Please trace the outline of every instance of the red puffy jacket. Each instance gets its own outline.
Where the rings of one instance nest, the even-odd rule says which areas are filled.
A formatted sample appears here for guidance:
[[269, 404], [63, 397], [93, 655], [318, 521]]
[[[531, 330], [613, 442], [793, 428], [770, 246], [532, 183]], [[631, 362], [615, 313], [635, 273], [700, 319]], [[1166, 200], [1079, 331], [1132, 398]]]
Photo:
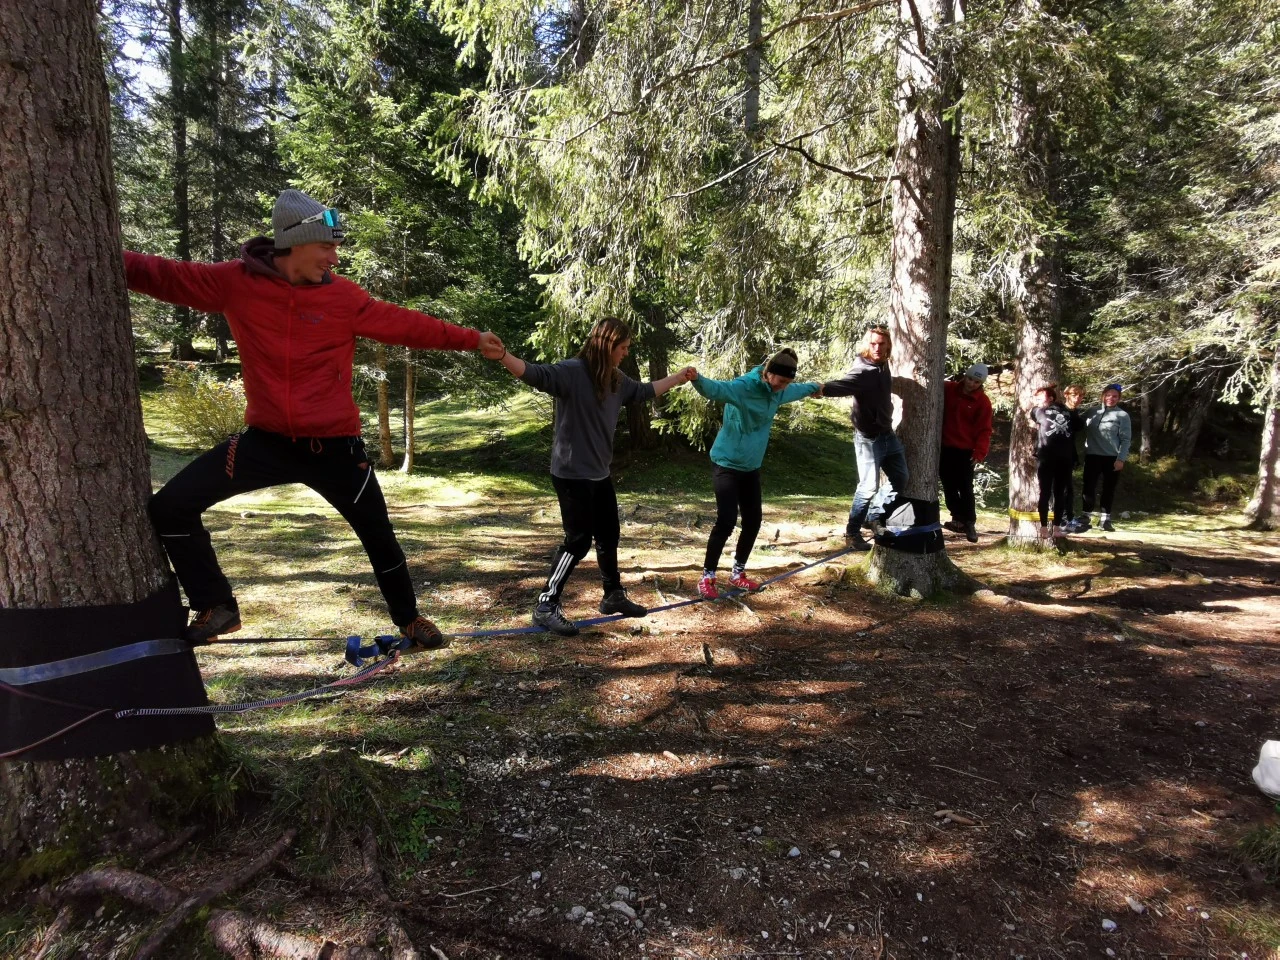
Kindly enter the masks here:
[[293, 285], [271, 264], [271, 241], [260, 237], [242, 246], [242, 259], [218, 264], [191, 263], [125, 252], [128, 288], [163, 301], [226, 316], [239, 351], [247, 401], [246, 424], [293, 437], [357, 436], [361, 431], [360, 413], [351, 392], [356, 336], [414, 348], [468, 350], [478, 347], [479, 331], [446, 323], [432, 316], [375, 299], [355, 283], [331, 274], [320, 284]]
[[983, 462], [988, 454], [992, 433], [992, 408], [990, 400], [981, 388], [968, 395], [964, 393], [961, 382], [945, 381], [944, 415], [942, 437], [942, 446], [972, 450], [974, 462]]

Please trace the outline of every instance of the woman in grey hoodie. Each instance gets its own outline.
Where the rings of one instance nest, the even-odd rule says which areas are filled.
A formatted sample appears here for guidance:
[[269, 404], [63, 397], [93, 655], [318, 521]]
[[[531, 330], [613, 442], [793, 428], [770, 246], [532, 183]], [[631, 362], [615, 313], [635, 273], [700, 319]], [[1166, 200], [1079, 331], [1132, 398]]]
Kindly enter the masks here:
[[661, 380], [643, 383], [630, 379], [617, 368], [630, 350], [632, 335], [627, 325], [614, 317], [596, 322], [578, 356], [552, 364], [529, 364], [505, 351], [499, 361], [516, 377], [555, 398], [555, 427], [551, 466], [552, 480], [560, 505], [565, 538], [553, 557], [552, 568], [533, 613], [533, 623], [566, 637], [578, 634], [578, 627], [561, 611], [560, 598], [570, 573], [595, 542], [597, 561], [603, 581], [604, 598], [599, 607], [600, 613], [643, 617], [648, 611], [628, 598], [618, 571], [617, 554], [620, 532], [616, 494], [611, 477], [613, 441], [621, 407], [632, 402], [648, 400], [696, 377], [695, 369], [689, 366]]
[[1086, 530], [1090, 527], [1089, 515], [1093, 512], [1098, 481], [1102, 483], [1100, 503], [1102, 530], [1110, 532], [1114, 530], [1111, 519], [1115, 490], [1129, 453], [1132, 434], [1131, 421], [1128, 413], [1119, 407], [1122, 391], [1121, 384], [1112, 383], [1102, 391], [1102, 406], [1086, 416], [1085, 461], [1083, 475], [1083, 513], [1078, 529]]

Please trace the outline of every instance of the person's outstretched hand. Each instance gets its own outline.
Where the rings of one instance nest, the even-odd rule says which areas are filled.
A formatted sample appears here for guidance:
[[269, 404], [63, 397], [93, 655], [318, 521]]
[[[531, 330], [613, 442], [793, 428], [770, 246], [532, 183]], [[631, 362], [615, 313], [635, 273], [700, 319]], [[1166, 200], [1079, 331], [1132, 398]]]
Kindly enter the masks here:
[[691, 366], [687, 366], [679, 372], [679, 383], [684, 384], [698, 378], [698, 373], [695, 367]]
[[498, 360], [505, 354], [506, 350], [501, 340], [494, 334], [488, 331], [480, 333], [477, 348], [486, 359]]

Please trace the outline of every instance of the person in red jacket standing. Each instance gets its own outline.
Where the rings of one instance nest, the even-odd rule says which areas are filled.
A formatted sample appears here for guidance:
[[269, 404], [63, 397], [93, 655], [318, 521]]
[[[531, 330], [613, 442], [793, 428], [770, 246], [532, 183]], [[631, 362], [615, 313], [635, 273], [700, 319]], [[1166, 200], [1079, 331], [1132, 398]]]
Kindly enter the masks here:
[[171, 303], [226, 316], [239, 351], [247, 403], [244, 430], [191, 462], [150, 499], [149, 512], [194, 615], [185, 638], [195, 645], [241, 629], [237, 600], [217, 560], [201, 516], [210, 506], [244, 492], [287, 483], [303, 483], [324, 497], [351, 525], [368, 554], [394, 623], [412, 645], [432, 650], [446, 643], [437, 626], [419, 614], [407, 562], [391, 526], [387, 507], [362, 440], [360, 414], [351, 392], [356, 337], [422, 349], [479, 350], [488, 359], [499, 359], [506, 351], [496, 335], [461, 327], [374, 298], [356, 284], [333, 274], [344, 234], [338, 213], [296, 190], [285, 190], [275, 202], [272, 217], [273, 239], [258, 236], [242, 246], [239, 260], [216, 264], [191, 263], [125, 252], [128, 289]]
[[977, 543], [975, 496], [973, 488], [974, 463], [984, 461], [989, 451], [992, 428], [992, 406], [983, 388], [988, 372], [986, 365], [978, 363], [971, 366], [958, 381], [946, 381], [942, 441], [939, 469], [946, 506], [953, 518], [943, 526], [954, 532], [964, 533], [968, 541]]

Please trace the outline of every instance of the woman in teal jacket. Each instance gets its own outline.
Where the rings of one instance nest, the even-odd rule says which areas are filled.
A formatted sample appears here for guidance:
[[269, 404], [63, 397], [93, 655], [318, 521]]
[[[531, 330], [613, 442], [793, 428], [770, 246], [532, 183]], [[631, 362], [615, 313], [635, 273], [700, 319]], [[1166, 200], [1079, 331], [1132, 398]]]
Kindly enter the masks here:
[[731, 381], [719, 381], [698, 376], [691, 383], [704, 398], [724, 403], [723, 423], [710, 452], [718, 515], [708, 540], [703, 573], [697, 589], [703, 598], [716, 599], [716, 570], [724, 547], [741, 511], [742, 526], [735, 552], [735, 561], [729, 583], [737, 589], [756, 590], [759, 585], [746, 576], [745, 568], [762, 521], [762, 498], [760, 468], [769, 440], [772, 423], [781, 405], [821, 393], [821, 384], [815, 382], [793, 383], [799, 365], [796, 353], [785, 347], [766, 363]]

